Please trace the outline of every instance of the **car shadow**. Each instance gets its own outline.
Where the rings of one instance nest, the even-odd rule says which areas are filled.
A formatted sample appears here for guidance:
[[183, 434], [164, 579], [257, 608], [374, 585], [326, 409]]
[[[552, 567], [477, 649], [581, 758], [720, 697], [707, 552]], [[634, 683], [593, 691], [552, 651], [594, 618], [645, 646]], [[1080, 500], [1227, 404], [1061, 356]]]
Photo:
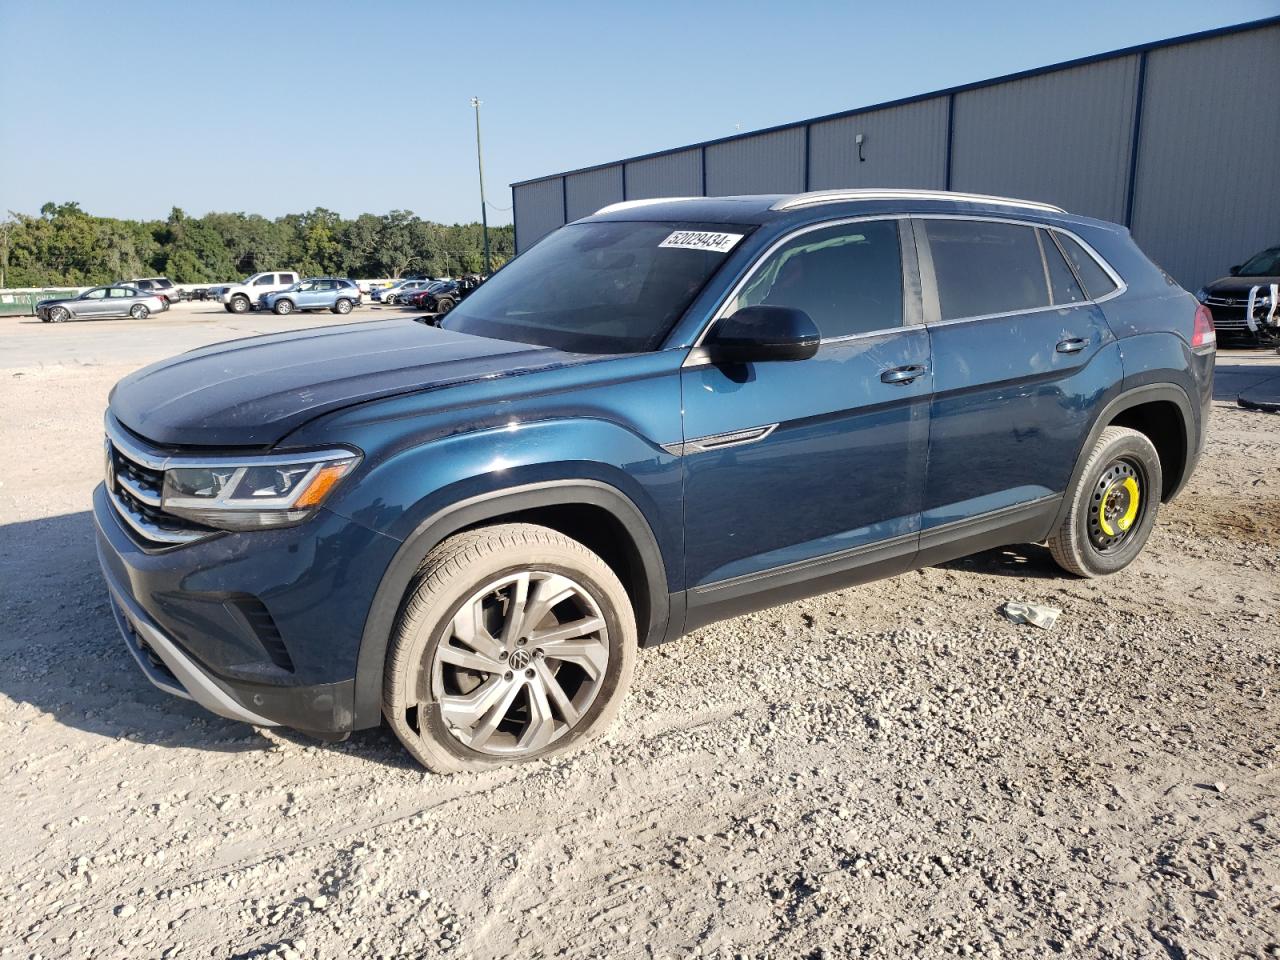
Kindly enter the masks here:
[[995, 548], [937, 565], [938, 569], [1033, 579], [1060, 579], [1066, 576], [1054, 561], [1047, 547], [1037, 544], [1021, 544]]
[[[171, 748], [191, 748], [228, 753], [247, 753], [270, 750], [277, 741], [251, 726], [215, 716], [190, 701], [168, 695], [152, 686], [137, 666], [118, 633], [96, 557], [94, 521], [89, 511], [0, 525], [0, 620], [8, 628], [0, 632], [0, 695], [31, 706], [67, 726], [103, 736]], [[417, 769], [387, 729], [359, 731], [343, 744], [331, 744], [285, 729], [274, 729], [274, 735], [302, 745], [357, 755], [392, 767]]]

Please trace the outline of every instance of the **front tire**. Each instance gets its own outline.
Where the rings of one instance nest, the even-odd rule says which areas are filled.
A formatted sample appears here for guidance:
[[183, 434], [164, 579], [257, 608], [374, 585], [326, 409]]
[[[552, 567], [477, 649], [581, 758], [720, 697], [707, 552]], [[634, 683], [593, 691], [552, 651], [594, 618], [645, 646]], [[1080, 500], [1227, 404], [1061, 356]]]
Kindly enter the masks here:
[[1129, 565], [1142, 550], [1156, 521], [1163, 487], [1162, 468], [1157, 450], [1146, 435], [1130, 428], [1109, 426], [1102, 433], [1090, 454], [1075, 486], [1070, 492], [1070, 507], [1064, 519], [1047, 541], [1054, 561], [1065, 570], [1078, 576], [1089, 578], [1115, 573]]
[[610, 566], [582, 544], [548, 528], [529, 524], [503, 524], [456, 535], [434, 548], [408, 593], [391, 640], [384, 676], [383, 710], [388, 722], [408, 751], [428, 769], [441, 773], [482, 770], [569, 752], [603, 733], [615, 719], [630, 682], [637, 650], [636, 626], [629, 598]]
[[344, 298], [340, 298], [336, 302], [333, 308], [333, 312], [340, 315], [346, 315], [352, 312], [353, 307], [353, 303], [350, 299]]
[[238, 314], [242, 314], [248, 312], [251, 306], [247, 297], [242, 295], [237, 295], [232, 298], [228, 307], [231, 312]]
[[275, 302], [273, 310], [276, 315], [283, 316], [287, 315], [293, 312], [294, 308], [293, 302], [287, 299], [281, 299]]
[[69, 311], [61, 307], [56, 307], [48, 313], [49, 322], [58, 323], [65, 322], [70, 316]]
[[439, 316], [444, 316], [452, 310], [456, 303], [450, 298], [444, 297], [437, 300], [435, 313]]

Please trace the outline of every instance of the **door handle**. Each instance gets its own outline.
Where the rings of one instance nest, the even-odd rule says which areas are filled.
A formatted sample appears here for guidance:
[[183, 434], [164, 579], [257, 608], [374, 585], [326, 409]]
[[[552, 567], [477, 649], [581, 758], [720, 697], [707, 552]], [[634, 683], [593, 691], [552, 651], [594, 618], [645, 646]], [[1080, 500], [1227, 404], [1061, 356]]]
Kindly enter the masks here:
[[922, 365], [910, 365], [888, 369], [882, 372], [880, 376], [881, 381], [888, 384], [896, 384], [905, 385], [910, 383], [924, 374], [927, 369]]
[[1082, 351], [1087, 345], [1088, 340], [1083, 338], [1067, 338], [1058, 342], [1056, 346], [1056, 351], [1060, 353], [1074, 353]]

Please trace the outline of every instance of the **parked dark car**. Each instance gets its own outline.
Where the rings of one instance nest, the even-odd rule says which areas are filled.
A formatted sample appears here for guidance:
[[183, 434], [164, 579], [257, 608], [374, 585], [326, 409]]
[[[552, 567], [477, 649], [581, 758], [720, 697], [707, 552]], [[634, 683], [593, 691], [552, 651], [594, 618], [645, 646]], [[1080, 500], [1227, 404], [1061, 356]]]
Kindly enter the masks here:
[[180, 302], [184, 297], [183, 291], [172, 283], [168, 278], [159, 277], [116, 281], [118, 285], [127, 285], [135, 287], [141, 291], [163, 297], [169, 304]]
[[1224, 339], [1243, 339], [1262, 344], [1272, 345], [1280, 341], [1280, 303], [1276, 303], [1275, 288], [1280, 286], [1280, 245], [1263, 250], [1240, 265], [1231, 267], [1228, 276], [1217, 279], [1199, 291], [1197, 297], [1211, 310], [1216, 328]]
[[479, 275], [467, 275], [452, 283], [449, 287], [436, 290], [428, 290], [427, 296], [423, 298], [420, 305], [422, 309], [442, 316], [449, 313], [456, 305], [480, 287], [484, 280]]
[[402, 302], [411, 307], [424, 310], [429, 309], [428, 304], [434, 302], [433, 298], [435, 294], [455, 290], [460, 282], [453, 280], [442, 280], [433, 282], [421, 289], [402, 296]]
[[35, 307], [35, 315], [43, 322], [57, 323], [73, 319], [96, 319], [117, 318], [129, 316], [135, 319], [146, 319], [150, 314], [163, 312], [169, 308], [168, 300], [159, 295], [143, 291], [129, 284], [117, 284], [108, 286], [92, 288], [74, 297], [38, 301]]
[[386, 721], [416, 759], [435, 771], [473, 770], [564, 752], [603, 731], [617, 714], [640, 648], [671, 640], [708, 622], [1007, 544], [1044, 541], [1063, 570], [1085, 578], [1122, 571], [1142, 550], [1163, 503], [1182, 490], [1202, 451], [1212, 392], [1215, 337], [1208, 311], [1146, 258], [1124, 228], [1036, 203], [949, 193], [865, 190], [752, 198], [690, 199], [615, 205], [547, 235], [432, 326], [404, 317], [344, 327], [293, 331], [197, 349], [129, 375], [114, 388], [107, 417], [106, 480], [94, 493], [99, 554], [122, 635], [144, 673], [160, 688], [252, 725], [285, 725], [333, 739]]

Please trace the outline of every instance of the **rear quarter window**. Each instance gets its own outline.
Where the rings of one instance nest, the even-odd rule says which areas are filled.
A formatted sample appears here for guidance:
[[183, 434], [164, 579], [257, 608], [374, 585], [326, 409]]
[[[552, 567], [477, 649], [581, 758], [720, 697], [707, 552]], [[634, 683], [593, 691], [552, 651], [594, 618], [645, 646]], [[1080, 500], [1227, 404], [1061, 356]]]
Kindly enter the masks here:
[[1087, 296], [1091, 299], [1098, 299], [1116, 290], [1118, 286], [1096, 260], [1080, 244], [1067, 234], [1055, 230], [1055, 235], [1085, 289]]

